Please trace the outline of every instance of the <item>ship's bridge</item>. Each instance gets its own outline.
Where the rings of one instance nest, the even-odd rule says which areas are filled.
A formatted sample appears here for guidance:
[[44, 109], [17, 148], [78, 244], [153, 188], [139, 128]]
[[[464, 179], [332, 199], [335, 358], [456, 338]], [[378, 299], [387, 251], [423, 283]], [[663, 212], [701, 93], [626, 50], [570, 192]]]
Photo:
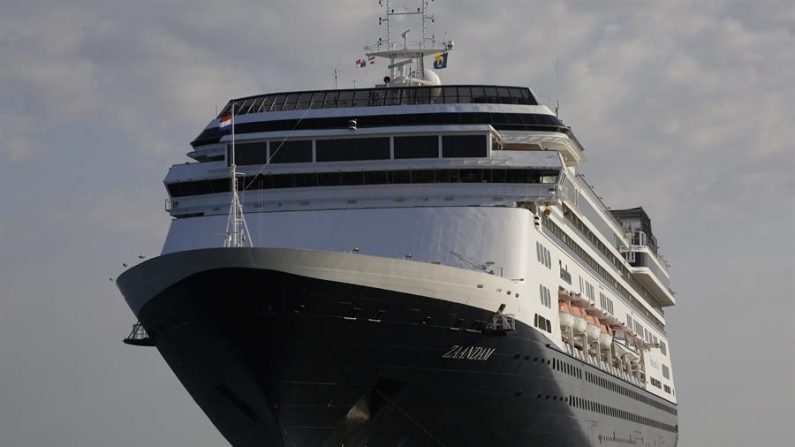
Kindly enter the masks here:
[[[407, 196], [422, 195], [423, 205], [436, 206], [431, 191], [446, 205], [451, 197], [469, 196], [469, 204], [503, 206], [520, 201], [557, 202], [558, 184], [563, 167], [577, 165], [584, 159], [583, 150], [571, 132], [548, 107], [540, 105], [528, 87], [457, 85], [453, 86], [408, 86], [347, 90], [326, 90], [262, 95], [232, 100], [192, 143], [194, 150], [187, 155], [199, 162], [174, 166], [165, 181], [171, 199], [170, 212], [177, 217], [219, 211], [228, 191], [232, 143], [243, 192], [248, 196], [268, 189], [267, 198], [276, 200], [282, 210], [287, 202], [302, 203], [301, 207], [332, 206], [317, 199], [322, 195], [356, 194], [357, 206], [376, 206], [374, 194]], [[232, 124], [221, 127], [229, 116]], [[353, 199], [346, 196], [345, 208]], [[261, 209], [267, 208], [264, 195]], [[364, 194], [373, 199], [365, 203]]]
[[[395, 128], [408, 126], [489, 125], [506, 136], [506, 149], [534, 148], [542, 145], [543, 149], [563, 150], [568, 165], [583, 162], [583, 149], [569, 128], [547, 107], [540, 104], [527, 87], [470, 85], [452, 85], [448, 86], [412, 86], [338, 90], [325, 90], [268, 94], [231, 100], [191, 144], [197, 152], [191, 155], [200, 162], [202, 156], [211, 156], [201, 151], [223, 141], [230, 141], [230, 132], [224, 132], [219, 126], [221, 117], [233, 115], [235, 119], [234, 132], [240, 141], [255, 136], [260, 138], [276, 136], [276, 132], [287, 132], [291, 136], [300, 131], [357, 130], [372, 128]], [[560, 143], [563, 139], [570, 141], [568, 147]]]

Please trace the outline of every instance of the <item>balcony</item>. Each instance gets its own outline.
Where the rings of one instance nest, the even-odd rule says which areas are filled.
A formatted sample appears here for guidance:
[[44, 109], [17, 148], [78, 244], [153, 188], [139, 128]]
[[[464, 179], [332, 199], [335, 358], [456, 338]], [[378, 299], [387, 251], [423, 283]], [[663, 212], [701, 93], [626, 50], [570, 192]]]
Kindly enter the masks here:
[[657, 252], [656, 241], [649, 239], [643, 231], [636, 231], [631, 235], [632, 246], [623, 254], [631, 266], [630, 271], [633, 275], [662, 307], [671, 306], [675, 304], [673, 293], [670, 289], [670, 279], [667, 262]]

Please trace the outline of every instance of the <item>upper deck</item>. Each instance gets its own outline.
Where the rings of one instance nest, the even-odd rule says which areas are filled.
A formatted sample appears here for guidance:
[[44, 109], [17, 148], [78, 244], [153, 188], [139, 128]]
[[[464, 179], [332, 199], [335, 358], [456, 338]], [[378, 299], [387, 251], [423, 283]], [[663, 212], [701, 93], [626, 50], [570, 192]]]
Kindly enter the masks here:
[[[561, 132], [575, 139], [569, 127], [563, 124], [553, 112], [539, 103], [527, 87], [470, 85], [448, 86], [381, 87], [362, 89], [326, 90], [277, 93], [253, 96], [231, 100], [222, 110], [219, 117], [235, 112], [235, 133], [239, 136], [247, 133], [260, 132], [348, 129], [350, 119], [356, 119], [358, 128], [461, 124], [466, 125], [489, 125], [498, 130]], [[218, 119], [213, 119], [191, 144], [195, 148], [219, 142], [223, 136], [218, 127]]]
[[452, 85], [448, 86], [419, 86], [381, 87], [358, 89], [320, 90], [263, 94], [230, 100], [218, 116], [229, 114], [234, 110], [236, 116], [254, 113], [262, 113], [294, 110], [407, 105], [436, 104], [509, 104], [540, 105], [529, 88], [508, 86], [466, 85]]

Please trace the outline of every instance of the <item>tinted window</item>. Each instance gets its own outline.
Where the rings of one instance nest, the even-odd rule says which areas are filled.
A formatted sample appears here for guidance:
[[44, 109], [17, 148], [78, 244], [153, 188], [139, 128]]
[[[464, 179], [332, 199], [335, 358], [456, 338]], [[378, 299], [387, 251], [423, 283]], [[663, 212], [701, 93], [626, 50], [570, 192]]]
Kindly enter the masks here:
[[323, 107], [323, 102], [326, 92], [318, 92], [313, 94], [310, 107], [313, 108], [319, 108]]
[[270, 109], [275, 99], [275, 96], [271, 95], [265, 97], [261, 105], [260, 106], [259, 111], [264, 112], [268, 112]]
[[282, 110], [292, 110], [296, 108], [296, 106], [298, 99], [299, 95], [297, 94], [291, 94], [287, 96], [287, 97], [283, 107]]
[[318, 162], [325, 161], [341, 161], [368, 160], [389, 159], [389, 138], [357, 138], [353, 139], [316, 140], [316, 154]]
[[348, 90], [346, 91], [341, 91], [339, 94], [338, 107], [351, 107], [354, 95], [354, 91]]
[[[235, 161], [237, 165], [248, 165], [263, 164], [267, 163], [267, 142], [259, 142], [257, 143], [241, 143], [235, 144]], [[227, 155], [228, 164], [231, 164], [231, 156]], [[231, 153], [231, 144], [227, 146], [229, 153]]]
[[283, 163], [306, 162], [312, 162], [312, 144], [311, 140], [299, 141], [271, 142], [271, 163]]
[[370, 91], [368, 90], [357, 90], [354, 97], [353, 104], [354, 107], [364, 107], [368, 106], [369, 99], [369, 95]]
[[[369, 185], [435, 183], [473, 183], [490, 182], [490, 178], [497, 178], [501, 176], [495, 173], [506, 170], [478, 169], [445, 169], [439, 170], [424, 169], [420, 170], [404, 170], [366, 172], [359, 171], [345, 172], [271, 174], [260, 174], [253, 178], [247, 177], [242, 180], [243, 189], [261, 189], [326, 186]], [[228, 192], [230, 187], [230, 180], [226, 178], [189, 182], [168, 183], [167, 188], [172, 197]], [[533, 178], [538, 176], [529, 172], [521, 177]], [[304, 142], [291, 142], [299, 144]], [[275, 143], [271, 143], [272, 149]]]
[[435, 170], [417, 170], [412, 172], [412, 183], [435, 183]]
[[458, 98], [457, 87], [442, 87], [443, 99], [443, 103], [458, 103]]
[[485, 135], [449, 135], [442, 137], [442, 142], [443, 158], [469, 157], [487, 157], [487, 139]]
[[339, 95], [339, 91], [330, 91], [325, 97], [324, 103], [324, 107], [336, 107]]
[[401, 105], [401, 97], [402, 89], [392, 88], [387, 90], [385, 102], [385, 105]]
[[438, 136], [412, 136], [408, 137], [394, 137], [394, 159], [425, 158], [438, 158]]
[[271, 111], [277, 111], [282, 110], [286, 96], [287, 95], [276, 95], [274, 99], [271, 109]]

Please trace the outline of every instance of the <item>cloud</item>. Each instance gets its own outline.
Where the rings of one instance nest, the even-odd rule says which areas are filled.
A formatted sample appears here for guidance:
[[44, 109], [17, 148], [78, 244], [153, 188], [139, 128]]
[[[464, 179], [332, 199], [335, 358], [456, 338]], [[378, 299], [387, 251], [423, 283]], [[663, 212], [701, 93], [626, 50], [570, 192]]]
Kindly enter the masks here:
[[[162, 175], [170, 163], [183, 162], [188, 143], [229, 99], [255, 93], [331, 87], [333, 67], [341, 67], [340, 87], [368, 85], [381, 78], [384, 64], [357, 71], [351, 64], [379, 34], [377, 2], [180, 2], [166, 3], [25, 1], [5, 4], [0, 20], [0, 185], [3, 216], [0, 220], [0, 280], [6, 293], [0, 301], [0, 331], [15, 343], [1, 344], [3, 379], [0, 392], [11, 405], [0, 419], [0, 443], [64, 444], [62, 431], [40, 430], [44, 426], [69, 427], [67, 445], [141, 444], [141, 431], [111, 415], [128, 412], [191, 427], [178, 433], [146, 431], [153, 444], [217, 443], [219, 437], [155, 355], [121, 353], [115, 348], [131, 317], [108, 280], [131, 255], [157, 252], [169, 220], [162, 210]], [[551, 106], [560, 98], [561, 115], [585, 145], [589, 160], [582, 170], [613, 207], [644, 205], [652, 216], [656, 233], [671, 263], [680, 305], [671, 312], [672, 349], [682, 397], [682, 435], [693, 445], [730, 444], [745, 435], [742, 415], [721, 410], [734, 404], [720, 386], [739, 383], [756, 372], [742, 370], [721, 337], [727, 321], [766, 322], [764, 331], [746, 331], [740, 345], [786, 352], [794, 342], [785, 311], [770, 315], [770, 308], [792, 309], [781, 290], [792, 290], [794, 183], [795, 17], [792, 1], [738, 2], [477, 2], [437, 1], [432, 5], [437, 21], [428, 27], [437, 38], [457, 41], [448, 68], [439, 73], [444, 83], [484, 83], [526, 85]], [[152, 401], [140, 399], [141, 387], [118, 387], [115, 365], [131, 382], [158, 371], [162, 384]], [[792, 399], [776, 413], [759, 420], [758, 432], [784, 440]], [[692, 414], [720, 416], [721, 430], [699, 433]], [[160, 397], [160, 390], [171, 390], [196, 419], [171, 410], [173, 401]], [[95, 376], [114, 399], [63, 384], [93, 384]], [[50, 352], [70, 353], [69, 371], [54, 368]], [[782, 378], [792, 374], [791, 363], [776, 371]], [[61, 415], [78, 401], [81, 412]], [[759, 395], [771, 395], [774, 381]], [[409, 27], [396, 19], [394, 30]]]

